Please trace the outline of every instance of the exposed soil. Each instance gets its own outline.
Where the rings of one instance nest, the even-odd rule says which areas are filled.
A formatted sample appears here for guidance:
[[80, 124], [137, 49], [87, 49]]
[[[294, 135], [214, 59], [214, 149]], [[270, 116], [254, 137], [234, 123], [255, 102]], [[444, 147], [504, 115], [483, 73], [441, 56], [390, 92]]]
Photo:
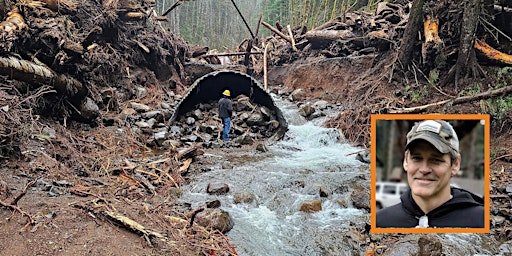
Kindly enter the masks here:
[[[91, 115], [95, 122], [81, 118], [72, 119], [74, 106], [57, 96], [43, 97], [49, 91], [33, 89], [19, 92], [25, 83], [2, 77], [0, 85], [0, 165], [0, 249], [4, 255], [236, 255], [236, 249], [221, 232], [190, 223], [198, 210], [179, 203], [180, 188], [195, 173], [208, 170], [209, 163], [201, 159], [201, 152], [213, 150], [227, 153], [245, 148], [199, 149], [195, 155], [179, 158], [179, 148], [163, 149], [149, 147], [146, 143], [148, 135], [134, 132], [124, 111], [131, 101], [153, 105], [163, 102], [173, 103], [189, 84], [182, 68], [186, 48], [179, 39], [166, 40], [163, 49], [159, 43], [170, 35], [157, 28], [155, 34], [146, 34], [144, 27], [129, 22], [119, 25], [112, 21], [112, 28], [119, 26], [140, 36], [138, 43], [125, 34], [118, 38], [121, 48], [111, 48], [115, 40], [95, 31], [89, 23], [91, 32], [100, 45], [82, 61], [71, 50], [52, 52], [46, 61], [51, 64], [55, 55], [67, 53], [63, 58], [65, 65], [53, 65], [54, 69], [71, 75], [88, 74], [81, 82], [89, 81], [91, 88], [90, 95], [99, 105], [98, 117]], [[395, 51], [385, 51], [375, 55], [352, 57], [295, 59], [286, 65], [279, 65], [270, 70], [269, 81], [273, 90], [286, 97], [298, 89], [302, 89], [296, 104], [322, 100], [341, 105], [344, 111], [324, 125], [339, 128], [351, 143], [369, 148], [370, 132], [370, 113], [387, 113], [393, 109], [432, 103], [458, 93], [452, 88], [437, 88], [410, 80], [407, 84], [390, 79]], [[499, 118], [493, 116], [491, 137], [492, 223], [491, 235], [502, 241], [512, 239], [512, 220], [510, 195], [512, 160], [510, 126], [511, 115], [509, 111]], [[488, 113], [481, 100], [457, 105], [444, 105], [429, 109], [429, 113]], [[478, 84], [484, 92], [498, 82], [490, 75], [485, 79], [468, 81], [468, 84]], [[148, 94], [138, 99], [134, 96], [138, 86], [146, 87]], [[111, 70], [95, 70], [108, 60], [119, 65], [113, 65]], [[109, 212], [114, 212], [145, 227], [130, 226], [127, 219], [115, 218]], [[38, 46], [55, 44], [52, 38], [41, 38]], [[136, 58], [127, 63], [124, 53], [134, 50]], [[56, 16], [47, 10], [30, 18], [37, 23], [37, 16]], [[158, 50], [148, 55], [144, 55], [144, 44]], [[496, 67], [484, 67], [488, 74], [496, 74]], [[110, 23], [109, 15], [104, 18], [95, 23]], [[377, 244], [392, 241], [385, 237], [380, 241], [371, 241]], [[361, 244], [360, 252], [364, 252], [368, 244]], [[81, 33], [79, 39], [93, 40]], [[57, 34], [59, 41], [69, 35]], [[45, 111], [55, 111], [54, 115], [46, 115]], [[127, 74], [126, 67], [131, 67], [131, 75]], [[17, 44], [9, 44], [14, 52]], [[171, 72], [162, 67], [173, 67]], [[93, 10], [103, 13], [97, 6]]]

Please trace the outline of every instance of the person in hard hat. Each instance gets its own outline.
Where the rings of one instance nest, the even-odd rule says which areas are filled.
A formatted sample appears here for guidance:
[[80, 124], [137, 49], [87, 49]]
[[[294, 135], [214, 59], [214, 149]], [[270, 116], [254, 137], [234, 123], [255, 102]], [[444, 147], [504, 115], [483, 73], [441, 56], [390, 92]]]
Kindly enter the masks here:
[[224, 96], [219, 100], [218, 105], [218, 115], [220, 119], [221, 117], [223, 124], [223, 128], [222, 139], [224, 143], [227, 143], [229, 139], [230, 125], [233, 107], [232, 109], [232, 102], [229, 97], [231, 96], [231, 94], [229, 90], [224, 90], [222, 94]]
[[409, 227], [432, 228], [444, 228], [448, 227], [467, 228], [484, 228], [484, 201], [481, 197], [463, 189], [450, 186], [451, 177], [459, 172], [461, 161], [458, 136], [453, 128], [448, 122], [441, 120], [425, 120], [415, 124], [407, 135], [407, 143], [404, 156], [403, 167], [406, 172], [410, 189], [401, 196], [401, 203], [379, 210], [376, 215], [376, 226], [385, 228], [392, 227], [405, 228]]

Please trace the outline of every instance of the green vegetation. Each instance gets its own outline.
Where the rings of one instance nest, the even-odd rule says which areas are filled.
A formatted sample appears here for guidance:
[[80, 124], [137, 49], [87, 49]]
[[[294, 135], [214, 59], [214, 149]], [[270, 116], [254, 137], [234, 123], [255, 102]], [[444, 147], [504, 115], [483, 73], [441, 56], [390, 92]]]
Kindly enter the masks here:
[[[235, 49], [242, 41], [251, 37], [250, 33], [230, 0], [203, 0], [199, 1], [186, 1], [167, 15], [169, 28], [177, 33], [189, 43], [218, 49], [223, 52], [224, 48]], [[369, 10], [375, 7], [381, 0], [265, 0], [234, 0], [251, 29], [253, 33], [256, 33], [258, 21], [261, 15], [262, 20], [274, 26], [278, 21], [284, 28], [289, 25], [293, 28], [300, 26], [305, 27], [310, 30], [332, 19], [343, 15], [350, 10], [354, 10], [365, 7]], [[162, 14], [177, 1], [157, 0], [157, 13]], [[261, 26], [258, 31], [259, 37], [271, 35], [269, 30]]]
[[[506, 113], [512, 110], [512, 96], [508, 95], [503, 96], [494, 98], [486, 101], [485, 110], [496, 118], [500, 119], [504, 117]], [[512, 67], [505, 67], [498, 70], [497, 72], [495, 89], [501, 88], [507, 86], [512, 85]]]

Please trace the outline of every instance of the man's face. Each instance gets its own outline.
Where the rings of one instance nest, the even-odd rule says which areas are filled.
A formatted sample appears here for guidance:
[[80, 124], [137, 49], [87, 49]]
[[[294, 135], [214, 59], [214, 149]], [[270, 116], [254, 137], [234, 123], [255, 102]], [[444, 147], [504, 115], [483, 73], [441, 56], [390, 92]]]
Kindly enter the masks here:
[[460, 157], [458, 158], [452, 163], [449, 152], [444, 154], [440, 152], [428, 142], [423, 140], [419, 140], [411, 145], [408, 152], [406, 152], [403, 166], [407, 174], [409, 186], [410, 186], [413, 196], [426, 200], [437, 198], [443, 198], [445, 199], [450, 197], [450, 177], [458, 172], [460, 164]]

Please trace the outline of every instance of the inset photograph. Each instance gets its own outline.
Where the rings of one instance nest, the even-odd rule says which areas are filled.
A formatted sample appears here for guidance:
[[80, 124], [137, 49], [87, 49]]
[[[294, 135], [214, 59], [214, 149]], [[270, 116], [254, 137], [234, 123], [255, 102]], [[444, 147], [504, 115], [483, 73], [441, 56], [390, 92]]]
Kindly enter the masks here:
[[489, 217], [490, 215], [489, 176], [490, 116], [483, 114], [458, 114], [454, 115], [442, 114], [388, 114], [371, 116], [371, 200], [372, 233], [488, 233], [490, 229]]

